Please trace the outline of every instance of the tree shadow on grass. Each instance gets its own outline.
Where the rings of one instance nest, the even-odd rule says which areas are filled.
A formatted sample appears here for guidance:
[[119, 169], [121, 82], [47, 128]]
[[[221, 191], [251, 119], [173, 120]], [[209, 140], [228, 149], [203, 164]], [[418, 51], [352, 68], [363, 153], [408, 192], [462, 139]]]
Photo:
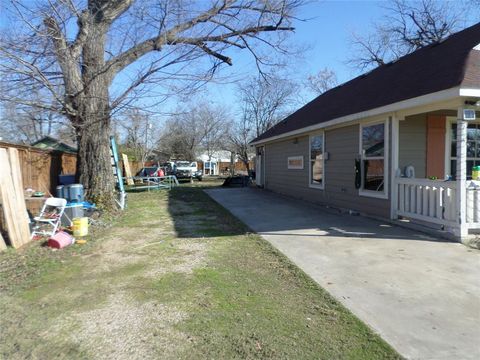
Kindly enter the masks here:
[[208, 237], [208, 238], [240, 235], [250, 232], [248, 228], [221, 206], [211, 199], [203, 190], [202, 186], [182, 186], [171, 189], [168, 194], [168, 210], [174, 224], [174, 228], [179, 238], [197, 238]]

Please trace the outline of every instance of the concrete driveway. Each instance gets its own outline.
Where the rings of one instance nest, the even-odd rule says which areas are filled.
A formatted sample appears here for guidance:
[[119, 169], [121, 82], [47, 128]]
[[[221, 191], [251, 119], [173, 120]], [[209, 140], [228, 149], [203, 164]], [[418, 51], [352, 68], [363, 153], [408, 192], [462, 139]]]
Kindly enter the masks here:
[[437, 241], [430, 236], [363, 217], [347, 215], [287, 198], [262, 190], [246, 189], [212, 189], [206, 191], [210, 196], [287, 256], [323, 287], [378, 333], [402, 355], [411, 359], [480, 359], [480, 252], [456, 243]]

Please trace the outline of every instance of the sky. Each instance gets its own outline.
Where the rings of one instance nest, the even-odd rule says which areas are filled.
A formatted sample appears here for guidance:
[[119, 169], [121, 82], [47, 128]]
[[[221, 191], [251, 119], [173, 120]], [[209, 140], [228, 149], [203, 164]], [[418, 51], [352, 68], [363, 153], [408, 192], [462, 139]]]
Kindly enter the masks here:
[[[389, 12], [383, 7], [389, 3], [385, 0], [372, 1], [356, 0], [346, 1], [342, 0], [330, 1], [314, 0], [302, 8], [298, 16], [302, 20], [294, 23], [295, 30], [291, 38], [308, 49], [303, 54], [302, 59], [293, 59], [286, 74], [290, 78], [302, 83], [311, 75], [326, 67], [335, 71], [339, 85], [361, 74], [358, 70], [347, 64], [347, 60], [350, 58], [352, 33], [363, 35], [371, 33], [373, 23], [381, 21]], [[237, 105], [238, 101], [235, 85], [211, 84], [208, 88], [214, 102]], [[252, 61], [245, 59], [242, 54], [239, 59], [234, 58], [234, 65], [230, 71], [242, 74], [247, 73], [254, 74], [255, 69]], [[464, 23], [460, 27], [465, 27], [477, 22], [480, 17], [480, 11], [477, 9], [472, 11], [470, 17], [463, 19]], [[301, 98], [298, 107], [313, 99], [316, 95], [310, 92]], [[461, 6], [469, 0], [449, 1], [450, 6]], [[241, 64], [236, 70], [236, 60]]]
[[[333, 1], [313, 0], [299, 10], [298, 18], [305, 21], [298, 20], [294, 22], [295, 31], [290, 36], [291, 41], [305, 49], [300, 55], [289, 58], [288, 68], [282, 75], [300, 83], [306, 80], [308, 76], [316, 73], [321, 69], [328, 67], [336, 72], [340, 84], [360, 74], [345, 63], [351, 52], [350, 40], [352, 32], [363, 34], [369, 33], [372, 28], [372, 22], [381, 20], [387, 12], [381, 5], [386, 3], [386, 0], [372, 1], [355, 0], [345, 1], [339, 0]], [[234, 110], [239, 108], [237, 85], [233, 82], [214, 81], [200, 90], [200, 97], [208, 98], [210, 102], [226, 105]], [[225, 66], [219, 75], [230, 79], [242, 79], [256, 74], [256, 69], [252, 57], [244, 51], [233, 55], [233, 67]], [[179, 99], [173, 98], [166, 104], [161, 105], [168, 110], [172, 110]], [[6, 22], [0, 11], [0, 32]], [[309, 97], [303, 99], [304, 103], [311, 99], [313, 95], [309, 93]], [[148, 107], [148, 99], [143, 103]], [[6, 0], [0, 0], [0, 4]]]
[[[349, 57], [351, 32], [366, 33], [371, 29], [371, 23], [384, 15], [385, 11], [380, 5], [382, 1], [314, 1], [303, 7], [298, 17], [306, 20], [294, 22], [295, 31], [291, 36], [294, 41], [307, 49], [302, 54], [302, 58], [292, 58], [287, 73], [290, 78], [302, 83], [310, 75], [316, 73], [323, 68], [328, 67], [336, 72], [339, 84], [359, 75], [345, 62]], [[217, 103], [236, 104], [235, 85], [229, 84], [225, 85], [215, 84], [207, 87]], [[254, 74], [255, 66], [247, 54], [233, 58], [234, 64], [230, 70], [236, 74]]]

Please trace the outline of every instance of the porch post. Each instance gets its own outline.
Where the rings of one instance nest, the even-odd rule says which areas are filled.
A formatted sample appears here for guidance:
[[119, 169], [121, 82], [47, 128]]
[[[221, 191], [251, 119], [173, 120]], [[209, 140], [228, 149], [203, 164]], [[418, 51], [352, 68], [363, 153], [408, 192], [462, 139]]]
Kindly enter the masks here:
[[391, 163], [390, 180], [391, 187], [390, 196], [390, 203], [391, 207], [390, 212], [390, 219], [398, 219], [397, 208], [398, 210], [398, 186], [396, 180], [396, 173], [399, 166], [399, 120], [395, 113], [391, 118], [391, 158], [390, 165]]
[[467, 236], [468, 232], [466, 221], [466, 165], [467, 133], [467, 122], [463, 120], [463, 107], [459, 107], [457, 114], [457, 153], [456, 184], [456, 206], [458, 227], [455, 234], [462, 240]]

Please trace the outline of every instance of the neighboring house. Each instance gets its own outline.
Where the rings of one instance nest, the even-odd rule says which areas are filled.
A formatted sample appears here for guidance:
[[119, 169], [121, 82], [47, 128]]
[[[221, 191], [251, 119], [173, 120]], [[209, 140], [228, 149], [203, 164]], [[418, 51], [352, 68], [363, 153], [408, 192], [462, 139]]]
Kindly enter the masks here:
[[[267, 189], [311, 201], [360, 212], [378, 217], [396, 219], [400, 217], [447, 230], [458, 238], [465, 239], [468, 233], [480, 228], [480, 191], [472, 188], [471, 176], [473, 167], [480, 164], [480, 23], [451, 36], [439, 44], [428, 46], [356, 78], [321, 95], [252, 141], [256, 149], [257, 159], [256, 163], [257, 183]], [[463, 122], [465, 109], [467, 117], [475, 115], [477, 120]]]
[[32, 143], [31, 146], [45, 150], [54, 150], [71, 153], [77, 153], [77, 148], [52, 137], [48, 136], [43, 137], [43, 138]]
[[[199, 169], [203, 170], [204, 174], [208, 176], [211, 175], [229, 175], [232, 166], [231, 161], [231, 152], [227, 151], [218, 151], [209, 155], [205, 153], [199, 156], [198, 161], [199, 165]], [[245, 164], [236, 156], [234, 158], [234, 166], [236, 174], [241, 173], [247, 173]], [[249, 163], [250, 170], [253, 170], [254, 164], [253, 158]]]
[[225, 170], [223, 164], [227, 163], [230, 164], [231, 160], [231, 152], [227, 151], [218, 151], [210, 155], [205, 153], [199, 156], [198, 160], [202, 162], [203, 166], [203, 171], [204, 175], [219, 175]]

